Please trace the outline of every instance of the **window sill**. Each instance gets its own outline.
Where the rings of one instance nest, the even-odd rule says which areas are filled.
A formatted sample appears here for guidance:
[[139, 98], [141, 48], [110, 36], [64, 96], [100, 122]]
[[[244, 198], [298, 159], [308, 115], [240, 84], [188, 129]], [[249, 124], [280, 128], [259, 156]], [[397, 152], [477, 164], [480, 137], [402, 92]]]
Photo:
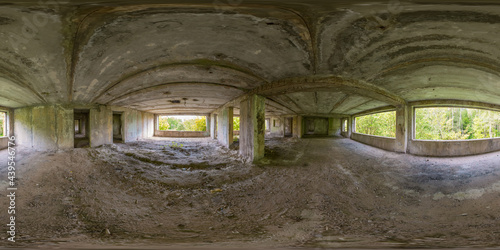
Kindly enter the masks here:
[[387, 139], [397, 139], [394, 137], [388, 137], [380, 136], [365, 134], [353, 132], [352, 134], [354, 134], [366, 136], [378, 138]]
[[496, 140], [500, 140], [500, 137], [495, 137], [497, 138], [490, 138], [478, 139], [460, 140], [426, 140], [416, 139], [412, 139], [412, 141], [423, 142], [468, 142], [481, 141]]

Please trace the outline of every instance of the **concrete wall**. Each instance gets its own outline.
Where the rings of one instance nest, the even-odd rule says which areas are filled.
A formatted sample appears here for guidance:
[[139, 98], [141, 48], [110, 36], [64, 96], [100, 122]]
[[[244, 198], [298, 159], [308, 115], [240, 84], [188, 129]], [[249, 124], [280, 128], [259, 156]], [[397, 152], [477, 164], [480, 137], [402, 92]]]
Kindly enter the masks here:
[[426, 141], [414, 140], [410, 141], [408, 148], [410, 154], [426, 156], [463, 156], [480, 154], [498, 151], [500, 151], [500, 137], [495, 139], [485, 139], [462, 141]]
[[9, 138], [7, 137], [0, 137], [0, 150], [8, 148], [8, 146]]
[[129, 141], [134, 141], [146, 137], [151, 137], [153, 133], [153, 126], [154, 115], [134, 110], [100, 105], [99, 106], [71, 107], [56, 105], [48, 105], [46, 106], [27, 107], [14, 110], [15, 121], [14, 122], [14, 130], [18, 145], [27, 148], [32, 148], [39, 151], [50, 151], [60, 149], [68, 149], [74, 147], [74, 109], [89, 109], [89, 120], [90, 142], [92, 147], [95, 147], [106, 144], [111, 144], [113, 140], [112, 116], [114, 111], [123, 111], [124, 121], [123, 125], [126, 129], [127, 133], [124, 137]]
[[126, 108], [111, 106], [107, 112], [109, 112], [107, 117], [109, 117], [109, 125], [106, 126], [106, 130], [109, 131], [109, 135], [105, 134], [106, 138], [110, 139], [112, 143], [112, 116], [113, 112], [121, 112], [122, 116], [122, 138], [123, 142], [130, 142], [135, 141], [146, 138], [153, 137], [155, 129], [155, 116], [154, 114]]
[[89, 124], [90, 122], [90, 146], [95, 147], [107, 144], [113, 144], [113, 112], [110, 107], [104, 106], [98, 106], [98, 107], [90, 109], [90, 113], [89, 115], [90, 119]]
[[39, 151], [50, 151], [60, 149], [64, 149], [73, 148], [74, 144], [74, 130], [73, 109], [67, 107], [56, 105], [50, 105], [46, 106], [28, 107], [13, 110], [15, 118], [14, 125], [15, 133], [17, 144], [21, 147], [28, 148], [32, 148]]
[[[228, 147], [232, 144], [233, 140], [233, 108], [231, 107], [226, 107], [217, 112], [217, 119], [218, 117], [217, 126], [217, 140], [223, 145], [227, 147]], [[240, 116], [240, 130], [241, 128], [241, 118]]]
[[154, 136], [159, 137], [178, 137], [180, 138], [185, 137], [183, 138], [190, 137], [208, 137], [210, 136], [208, 132], [204, 131], [164, 131], [156, 130]]
[[329, 118], [329, 122], [328, 133], [329, 136], [341, 136], [341, 119], [339, 118]]
[[266, 119], [270, 119], [270, 125], [269, 130], [270, 131], [266, 132], [266, 138], [284, 137], [284, 119], [283, 117], [275, 116], [266, 116]]
[[5, 137], [0, 137], [0, 150], [7, 148], [8, 148], [9, 137], [14, 135], [14, 118], [13, 120], [14, 114], [13, 109], [6, 108], [2, 107], [0, 107], [0, 111], [3, 112], [7, 112], [7, 119], [6, 123], [7, 129], [7, 133]]
[[[302, 135], [326, 136], [341, 136], [341, 125], [340, 118], [334, 117], [303, 117], [302, 122]], [[313, 127], [315, 128], [312, 131], [311, 128]]]
[[395, 151], [396, 145], [396, 139], [394, 138], [379, 137], [379, 136], [366, 135], [357, 133], [352, 133], [351, 135], [351, 139], [365, 144], [383, 149], [390, 151]]
[[303, 120], [303, 134], [306, 135], [318, 135], [327, 136], [328, 134], [329, 125], [328, 118], [320, 117], [304, 117]]

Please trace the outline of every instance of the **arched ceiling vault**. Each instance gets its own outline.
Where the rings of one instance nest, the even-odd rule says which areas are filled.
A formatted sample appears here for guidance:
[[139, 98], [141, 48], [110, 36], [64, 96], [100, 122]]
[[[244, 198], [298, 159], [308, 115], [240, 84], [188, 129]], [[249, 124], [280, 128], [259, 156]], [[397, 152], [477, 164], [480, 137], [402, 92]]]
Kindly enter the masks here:
[[0, 0], [0, 65], [0, 105], [13, 108], [53, 103], [76, 104], [104, 104], [122, 106], [155, 113], [208, 113], [247, 93], [266, 96], [270, 112], [277, 114], [353, 114], [390, 105], [397, 106], [411, 101], [460, 99], [500, 105], [500, 53], [498, 49], [500, 38], [500, 6], [494, 1], [440, 1], [436, 3], [429, 0], [383, 3], [376, 1], [277, 0], [210, 3], [198, 0], [150, 0], [138, 2], [113, 0], [104, 2], [95, 0], [47, 4], [26, 0], [16, 2]]

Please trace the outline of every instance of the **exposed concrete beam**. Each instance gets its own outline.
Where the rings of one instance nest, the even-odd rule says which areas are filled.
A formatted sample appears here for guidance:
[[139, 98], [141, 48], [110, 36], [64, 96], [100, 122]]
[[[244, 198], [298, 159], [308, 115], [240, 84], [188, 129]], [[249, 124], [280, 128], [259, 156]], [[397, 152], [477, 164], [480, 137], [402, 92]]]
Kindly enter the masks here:
[[321, 117], [338, 118], [342, 118], [346, 116], [345, 114], [340, 114], [332, 113], [328, 114], [320, 113], [300, 113], [299, 116], [306, 117]]
[[[220, 110], [221, 110], [228, 107], [239, 107], [240, 103], [244, 100], [248, 98], [251, 94], [243, 94], [226, 103], [215, 110], [214, 112], [220, 112]], [[273, 106], [275, 106], [280, 108], [284, 110], [288, 110], [290, 113], [288, 114], [296, 114], [296, 112], [284, 105], [276, 101], [269, 98], [266, 98], [267, 103], [268, 102]]]
[[347, 112], [352, 110], [356, 110], [355, 109], [367, 104], [373, 101], [374, 100], [370, 100], [366, 101], [350, 108], [347, 110], [345, 111]]
[[291, 112], [294, 114], [296, 114], [296, 112], [290, 108], [283, 104], [275, 100], [270, 98], [266, 98], [266, 105], [278, 106], [276, 107], [279, 108], [290, 111]]
[[342, 99], [333, 106], [329, 113], [331, 113], [336, 109], [342, 105], [349, 97], [349, 95], [345, 95]]
[[18, 98], [2, 95], [0, 92], [0, 98], [2, 98], [8, 100], [12, 102], [17, 103], [21, 105], [28, 106], [27, 103], [28, 102], [22, 101]]
[[266, 96], [280, 95], [297, 92], [314, 91], [320, 89], [337, 89], [340, 91], [351, 94], [355, 94], [384, 102], [396, 106], [405, 105], [406, 101], [397, 95], [383, 88], [361, 80], [349, 79], [337, 76], [329, 75], [312, 75], [314, 76], [297, 77], [284, 79], [262, 85], [250, 91], [249, 94], [256, 94]]
[[497, 74], [500, 72], [500, 67], [492, 63], [470, 59], [465, 59], [461, 57], [457, 56], [451, 57], [431, 57], [423, 58], [415, 60], [408, 61], [398, 64], [386, 69], [372, 78], [381, 77], [387, 75], [395, 71], [399, 70], [415, 65], [422, 64], [427, 65], [432, 64], [439, 63], [447, 65], [462, 65], [466, 67], [476, 67], [480, 69], [487, 69], [487, 71]]
[[[19, 77], [11, 75], [14, 73], [10, 72], [2, 73], [7, 75], [5, 76], [0, 76], [1, 77], [5, 77], [9, 82], [23, 90], [26, 90], [32, 93], [34, 97], [40, 101], [39, 103], [43, 104], [47, 103], [47, 100], [29, 84], [26, 84], [19, 79]], [[25, 103], [20, 101], [16, 98], [9, 97], [7, 98], [13, 101], [23, 104]]]
[[218, 83], [204, 82], [172, 82], [145, 88], [132, 92], [125, 94], [115, 98], [107, 103], [106, 102], [107, 105], [112, 104], [124, 99], [129, 98], [135, 95], [151, 92], [153, 92], [164, 89], [166, 87], [182, 85], [199, 84], [210, 86], [222, 87], [236, 89], [243, 91], [245, 91], [244, 89], [240, 88], [230, 85]]
[[288, 114], [291, 112], [295, 113], [294, 111], [284, 105], [283, 105], [280, 103], [268, 98], [266, 98], [266, 107], [272, 107], [272, 109], [267, 109], [267, 111], [271, 113]]
[[[282, 100], [288, 103], [291, 103], [295, 108], [296, 109], [289, 108], [295, 111], [293, 112], [296, 113], [304, 112], [303, 111], [299, 104], [289, 96], [287, 95], [281, 95], [283, 96], [269, 97], [267, 98], [270, 99], [275, 100], [275, 98], [283, 98], [288, 100], [288, 102], [286, 100]], [[291, 104], [287, 104], [289, 105]]]
[[382, 107], [368, 110], [358, 113], [352, 114], [353, 117], [355, 117], [367, 115], [384, 112], [393, 111], [396, 109], [392, 106], [384, 106], [386, 107]]
[[493, 110], [500, 111], [500, 105], [498, 105], [487, 103], [471, 101], [457, 100], [426, 100], [422, 101], [408, 102], [409, 106], [416, 107], [454, 107], [473, 108], [488, 109]]
[[139, 79], [152, 72], [160, 70], [167, 70], [170, 68], [182, 66], [207, 66], [236, 71], [256, 80], [257, 81], [266, 82], [265, 80], [258, 76], [254, 74], [249, 70], [229, 63], [217, 61], [205, 60], [200, 59], [196, 60], [187, 62], [171, 63], [156, 65], [156, 66], [140, 70], [123, 75], [123, 77], [117, 81], [109, 84], [109, 85], [92, 99], [92, 102], [96, 102], [97, 100], [108, 92], [120, 85], [121, 83], [135, 78]]

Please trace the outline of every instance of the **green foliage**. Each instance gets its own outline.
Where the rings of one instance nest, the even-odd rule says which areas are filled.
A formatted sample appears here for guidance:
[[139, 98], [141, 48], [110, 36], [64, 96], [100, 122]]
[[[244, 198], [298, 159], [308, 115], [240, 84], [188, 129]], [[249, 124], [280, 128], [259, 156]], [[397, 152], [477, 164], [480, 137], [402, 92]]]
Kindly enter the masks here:
[[4, 127], [6, 123], [6, 119], [5, 119], [6, 117], [4, 112], [0, 112], [0, 137], [7, 136], [5, 135], [4, 134], [5, 129]]
[[167, 130], [185, 131], [185, 127], [182, 120], [178, 118], [172, 117], [167, 117], [167, 121], [169, 125]]
[[182, 120], [182, 119], [176, 117], [160, 116], [158, 120], [159, 124], [159, 130], [164, 130], [164, 131], [168, 130], [183, 131], [206, 131], [206, 117], [197, 117], [193, 119]]
[[233, 130], [235, 131], [239, 131], [240, 129], [240, 117], [233, 116]]
[[158, 120], [159, 126], [159, 130], [163, 130], [164, 131], [169, 129], [170, 123], [169, 125], [168, 120], [167, 118], [169, 117], [161, 116], [160, 116]]
[[194, 119], [185, 120], [183, 124], [185, 132], [186, 131], [206, 131], [206, 118], [204, 117], [198, 117]]
[[358, 117], [356, 119], [356, 132], [358, 133], [379, 136], [395, 138], [396, 128], [396, 111], [386, 112], [369, 115]]
[[174, 149], [177, 148], [182, 148], [183, 146], [183, 144], [179, 144], [176, 142], [172, 142], [172, 143], [169, 147]]
[[425, 140], [455, 140], [478, 139], [500, 137], [500, 113], [486, 110], [459, 108], [418, 108], [415, 113], [416, 139]]

